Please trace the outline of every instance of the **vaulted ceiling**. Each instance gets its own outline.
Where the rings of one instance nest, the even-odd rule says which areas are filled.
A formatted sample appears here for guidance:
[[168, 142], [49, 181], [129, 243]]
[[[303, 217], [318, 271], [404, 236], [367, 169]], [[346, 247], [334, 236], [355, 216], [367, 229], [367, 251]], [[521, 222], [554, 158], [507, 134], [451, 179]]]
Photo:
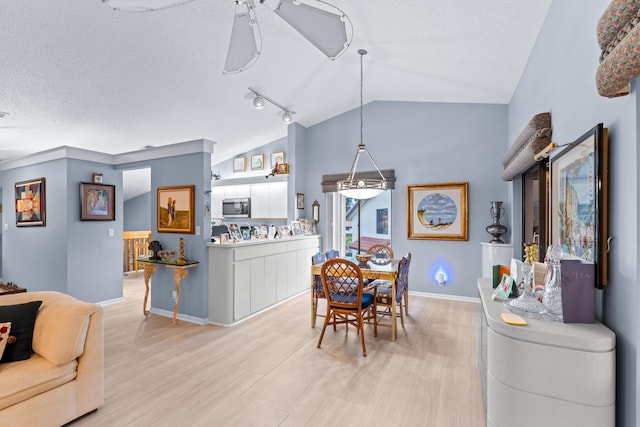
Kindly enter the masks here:
[[369, 50], [364, 63], [364, 103], [376, 100], [481, 103], [508, 103], [518, 82], [547, 11], [551, 0], [400, 0], [329, 0], [347, 14], [353, 23], [353, 42], [345, 54], [332, 62], [263, 4], [255, 8], [263, 40], [261, 56], [253, 66], [238, 74], [222, 75], [235, 9], [235, 0], [196, 0], [180, 6], [153, 12], [132, 13], [112, 10], [100, 0], [33, 0], [0, 2], [0, 111], [10, 113], [0, 120], [0, 161], [63, 145], [73, 146], [113, 154], [201, 138], [215, 140], [214, 163], [286, 135], [286, 127], [280, 119], [282, 112], [268, 103], [262, 111], [252, 108], [250, 86], [295, 112], [294, 120], [307, 127], [359, 106], [359, 47]]

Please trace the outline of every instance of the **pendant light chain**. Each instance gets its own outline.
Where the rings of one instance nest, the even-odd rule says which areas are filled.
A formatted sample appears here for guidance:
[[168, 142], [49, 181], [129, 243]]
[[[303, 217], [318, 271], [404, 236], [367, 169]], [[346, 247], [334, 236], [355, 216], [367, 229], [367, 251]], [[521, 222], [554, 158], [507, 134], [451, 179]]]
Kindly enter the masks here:
[[366, 50], [359, 50], [358, 53], [360, 53], [360, 78], [361, 82], [360, 89], [360, 144], [363, 144], [363, 56], [367, 53]]

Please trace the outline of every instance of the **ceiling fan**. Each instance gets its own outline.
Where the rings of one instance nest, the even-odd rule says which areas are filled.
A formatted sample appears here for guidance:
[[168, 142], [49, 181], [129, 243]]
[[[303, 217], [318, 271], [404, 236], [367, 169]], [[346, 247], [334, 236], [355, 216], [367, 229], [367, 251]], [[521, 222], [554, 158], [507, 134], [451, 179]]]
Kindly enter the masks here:
[[[256, 0], [264, 5], [290, 25], [330, 59], [334, 60], [344, 53], [351, 43], [353, 32], [351, 21], [340, 9], [322, 0]], [[256, 62], [261, 52], [262, 40], [255, 10], [255, 0], [233, 0], [236, 4], [235, 14], [230, 41], [223, 73], [227, 74], [238, 73], [248, 68]], [[195, 0], [102, 0], [103, 3], [116, 10], [135, 12], [153, 11], [178, 6]]]

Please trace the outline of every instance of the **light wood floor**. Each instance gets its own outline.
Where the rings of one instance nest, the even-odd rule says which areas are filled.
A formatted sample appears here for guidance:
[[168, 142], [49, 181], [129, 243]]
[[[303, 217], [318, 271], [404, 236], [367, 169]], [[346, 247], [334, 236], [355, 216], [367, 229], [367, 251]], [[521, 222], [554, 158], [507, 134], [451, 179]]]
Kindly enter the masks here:
[[365, 327], [368, 356], [363, 359], [357, 330], [351, 328], [346, 336], [343, 327], [334, 332], [328, 328], [320, 350], [315, 347], [321, 329], [322, 317], [315, 329], [310, 328], [309, 297], [305, 294], [234, 327], [201, 326], [181, 321], [173, 328], [171, 319], [152, 314], [146, 320], [142, 314], [143, 280], [129, 275], [124, 281], [124, 302], [105, 306], [105, 405], [97, 411], [72, 423], [71, 427], [126, 426], [402, 426], [473, 427], [485, 425], [476, 359], [478, 304], [410, 296], [410, 314], [395, 343], [390, 341], [390, 328], [379, 328], [378, 337], [374, 339], [372, 327]]

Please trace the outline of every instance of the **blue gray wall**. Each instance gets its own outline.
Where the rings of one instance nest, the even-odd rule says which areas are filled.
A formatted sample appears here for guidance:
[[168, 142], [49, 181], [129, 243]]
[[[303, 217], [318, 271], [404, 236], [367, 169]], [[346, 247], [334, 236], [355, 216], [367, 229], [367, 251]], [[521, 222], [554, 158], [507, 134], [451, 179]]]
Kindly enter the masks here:
[[[491, 240], [484, 228], [490, 224], [489, 200], [502, 200], [507, 202], [508, 184], [500, 180], [501, 162], [507, 139], [507, 105], [392, 102], [371, 102], [364, 106], [364, 142], [381, 169], [395, 169], [397, 180], [392, 195], [391, 229], [394, 252], [400, 254], [411, 252], [413, 256], [409, 280], [412, 291], [417, 291], [477, 298], [477, 280], [481, 275], [481, 243]], [[413, 184], [443, 183], [469, 181], [469, 241], [408, 240], [407, 235], [407, 186]], [[347, 173], [350, 169], [359, 139], [359, 110], [356, 109], [306, 129], [304, 142], [306, 146], [306, 200], [320, 200], [322, 210], [320, 232], [327, 233], [322, 220], [331, 214], [326, 211], [326, 200], [321, 191], [321, 181], [324, 174]], [[441, 266], [446, 269], [449, 279], [446, 287], [439, 287], [434, 279], [435, 270]], [[374, 169], [367, 160], [362, 159], [357, 171]]]
[[[42, 177], [45, 179], [46, 226], [15, 227], [15, 209], [6, 209], [1, 220], [9, 229], [2, 234], [4, 251], [2, 256], [3, 280], [16, 282], [30, 291], [55, 290], [66, 293], [88, 302], [99, 302], [122, 297], [122, 275], [121, 271], [122, 247], [121, 237], [122, 229], [122, 175], [109, 166], [98, 163], [64, 159], [60, 159], [3, 171], [2, 180], [5, 189], [12, 189], [16, 182]], [[116, 185], [116, 221], [80, 221], [80, 182], [91, 182], [93, 173], [103, 173], [103, 183]], [[14, 206], [14, 191], [2, 191], [3, 206]], [[114, 231], [114, 237], [109, 237], [108, 231], [111, 227]]]
[[151, 229], [151, 218], [149, 214], [151, 203], [151, 192], [146, 193], [128, 200], [124, 202], [124, 226], [123, 224], [124, 231], [143, 231]]
[[[636, 408], [640, 403], [638, 389], [638, 365], [637, 348], [639, 340], [638, 313], [640, 294], [638, 290], [638, 141], [638, 110], [637, 81], [633, 82], [630, 96], [611, 99], [599, 97], [595, 85], [595, 76], [600, 53], [596, 37], [596, 28], [598, 20], [610, 2], [606, 0], [581, 1], [577, 0], [553, 1], [525, 71], [509, 106], [509, 121], [508, 142], [512, 142], [534, 114], [549, 110], [552, 116], [553, 140], [557, 143], [572, 142], [601, 121], [609, 130], [610, 157], [609, 170], [609, 234], [614, 237], [609, 256], [609, 283], [605, 291], [598, 291], [598, 318], [616, 333], [617, 347], [617, 425], [623, 427], [638, 426]], [[520, 189], [513, 188], [514, 204]]]

